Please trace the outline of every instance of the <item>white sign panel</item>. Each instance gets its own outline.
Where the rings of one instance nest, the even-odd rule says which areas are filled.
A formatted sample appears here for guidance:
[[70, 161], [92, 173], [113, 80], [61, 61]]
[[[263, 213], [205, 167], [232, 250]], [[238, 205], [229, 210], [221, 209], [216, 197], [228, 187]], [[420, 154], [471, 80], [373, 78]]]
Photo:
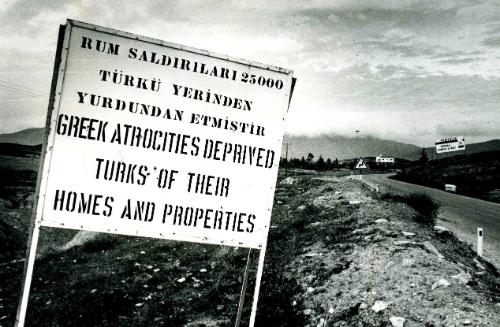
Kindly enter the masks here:
[[58, 227], [227, 245], [260, 248], [267, 237], [284, 128], [284, 119], [288, 108], [292, 79], [291, 71], [228, 57], [83, 23], [67, 21], [54, 107], [52, 111], [37, 213], [37, 219], [45, 226]]
[[395, 162], [395, 158], [393, 157], [388, 157], [376, 156], [376, 163], [387, 163], [394, 164]]
[[437, 153], [441, 153], [457, 151], [465, 150], [465, 138], [462, 136], [458, 136], [460, 137], [445, 138], [435, 143]]

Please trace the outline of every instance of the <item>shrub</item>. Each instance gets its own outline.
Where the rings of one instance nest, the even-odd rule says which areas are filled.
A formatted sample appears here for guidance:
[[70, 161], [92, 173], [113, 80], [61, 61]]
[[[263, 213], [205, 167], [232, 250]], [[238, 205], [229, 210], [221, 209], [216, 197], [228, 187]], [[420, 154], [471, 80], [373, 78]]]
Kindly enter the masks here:
[[82, 245], [82, 249], [84, 252], [91, 253], [95, 252], [104, 251], [111, 249], [120, 243], [118, 238], [114, 235], [104, 234], [99, 234], [98, 236], [86, 242]]
[[381, 200], [390, 200], [405, 203], [417, 211], [418, 215], [414, 218], [417, 222], [428, 225], [434, 225], [439, 207], [439, 203], [437, 202], [427, 195], [418, 193], [413, 194], [401, 195], [397, 195], [386, 193], [381, 196]]

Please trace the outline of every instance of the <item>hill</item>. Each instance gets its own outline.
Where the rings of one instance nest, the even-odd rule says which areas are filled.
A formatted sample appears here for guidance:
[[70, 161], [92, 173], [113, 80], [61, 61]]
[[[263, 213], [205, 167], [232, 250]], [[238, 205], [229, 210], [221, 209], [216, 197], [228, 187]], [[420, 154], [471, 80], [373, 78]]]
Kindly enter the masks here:
[[[333, 161], [336, 158], [340, 160], [345, 159], [360, 157], [376, 156], [381, 154], [385, 156], [392, 156], [409, 160], [414, 160], [419, 159], [421, 148], [417, 146], [394, 141], [380, 139], [372, 136], [353, 138], [337, 135], [324, 135], [315, 137], [297, 136], [293, 136], [285, 135], [283, 143], [292, 143], [289, 147], [289, 157], [299, 158], [303, 156], [307, 158], [308, 153], [312, 153], [316, 157], [322, 155], [325, 159], [330, 157]], [[283, 146], [282, 153], [284, 157], [285, 151], [285, 146]]]
[[[457, 186], [456, 192], [460, 194], [500, 203], [500, 151], [488, 151], [468, 154], [456, 155], [452, 157], [443, 158], [425, 163], [416, 162], [398, 173], [394, 178], [407, 182], [436, 188], [443, 189], [445, 184], [452, 184]], [[482, 149], [478, 145], [475, 149]]]
[[25, 129], [17, 132], [6, 134], [0, 134], [0, 143], [13, 143], [25, 145], [37, 145], [43, 143], [44, 128], [31, 128]]
[[41, 144], [35, 145], [26, 145], [14, 143], [0, 143], [0, 155], [10, 156], [15, 157], [26, 157], [37, 158], [40, 156], [41, 148], [42, 148]]

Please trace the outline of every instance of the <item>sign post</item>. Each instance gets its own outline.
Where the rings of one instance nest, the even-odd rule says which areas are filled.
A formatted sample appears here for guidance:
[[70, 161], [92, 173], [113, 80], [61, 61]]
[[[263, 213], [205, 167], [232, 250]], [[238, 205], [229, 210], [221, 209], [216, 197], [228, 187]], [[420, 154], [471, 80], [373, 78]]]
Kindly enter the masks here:
[[240, 59], [75, 21], [68, 20], [58, 45], [53, 86], [38, 186], [34, 230], [27, 262], [27, 271], [17, 325], [23, 326], [40, 226], [62, 228], [260, 249], [259, 264], [252, 316], [254, 320], [262, 272], [286, 116], [293, 86], [293, 73], [289, 70]]
[[360, 173], [360, 175], [359, 179], [362, 180], [362, 170], [368, 168], [366, 164], [363, 159], [364, 158], [360, 158], [357, 162], [355, 166], [355, 169], [359, 169]]
[[483, 228], [477, 228], [477, 238], [478, 236], [477, 243], [477, 254], [482, 257], [483, 255], [483, 239], [484, 237]]

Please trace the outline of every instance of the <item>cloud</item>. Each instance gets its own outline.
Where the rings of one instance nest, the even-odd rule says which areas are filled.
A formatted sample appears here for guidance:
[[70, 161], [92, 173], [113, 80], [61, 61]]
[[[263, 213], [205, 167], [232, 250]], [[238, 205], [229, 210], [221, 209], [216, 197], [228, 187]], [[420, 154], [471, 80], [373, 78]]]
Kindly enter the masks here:
[[500, 35], [495, 36], [489, 37], [483, 40], [482, 44], [486, 45], [484, 46], [492, 47], [497, 48], [495, 47], [500, 47]]
[[447, 124], [448, 125], [441, 124], [436, 127], [436, 133], [444, 137], [459, 136], [465, 136], [467, 140], [467, 138], [479, 138], [485, 139], [498, 138], [498, 130], [497, 121], [492, 120], [499, 117], [491, 117], [491, 120], [473, 120], [457, 122], [451, 125]]
[[453, 65], [460, 64], [464, 64], [471, 63], [479, 61], [483, 61], [486, 59], [479, 57], [468, 57], [470, 58], [466, 58], [448, 59], [440, 60], [439, 62], [443, 64], [449, 64]]
[[[500, 121], [497, 107], [500, 103], [500, 68], [498, 60], [500, 8], [497, 0], [400, 0], [396, 1], [376, 0], [315, 0], [306, 2], [282, 0], [269, 1], [199, 0], [187, 2], [178, 0], [166, 1], [139, 1], [125, 7], [121, 1], [83, 0], [73, 1], [53, 0], [41, 1], [20, 0], [3, 2], [0, 8], [0, 32], [3, 36], [0, 48], [0, 80], [17, 83], [38, 92], [48, 94], [58, 26], [70, 18], [212, 51], [293, 69], [298, 80], [288, 122], [288, 133], [314, 133], [318, 131], [350, 134], [356, 125], [369, 134], [409, 141], [420, 140], [432, 142], [447, 126], [459, 126], [473, 115], [479, 115], [478, 121]], [[0, 106], [1, 132], [34, 125], [41, 126], [45, 117], [46, 104], [43, 99], [24, 99], [0, 89], [0, 98], [14, 100]]]

